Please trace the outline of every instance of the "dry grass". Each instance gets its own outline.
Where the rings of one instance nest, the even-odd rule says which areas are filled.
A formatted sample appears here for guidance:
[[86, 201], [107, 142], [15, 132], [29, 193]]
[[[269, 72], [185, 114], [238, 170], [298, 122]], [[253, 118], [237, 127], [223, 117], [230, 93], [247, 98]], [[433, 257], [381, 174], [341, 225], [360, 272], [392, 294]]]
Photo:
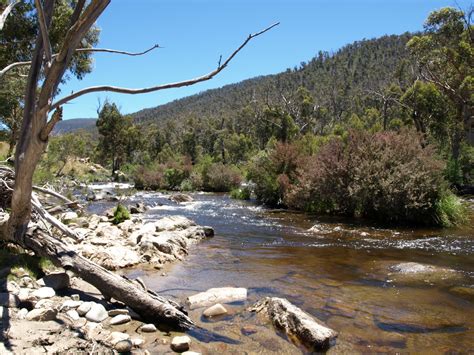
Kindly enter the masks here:
[[8, 152], [9, 146], [9, 144], [5, 142], [0, 142], [0, 160], [4, 160], [5, 159]]

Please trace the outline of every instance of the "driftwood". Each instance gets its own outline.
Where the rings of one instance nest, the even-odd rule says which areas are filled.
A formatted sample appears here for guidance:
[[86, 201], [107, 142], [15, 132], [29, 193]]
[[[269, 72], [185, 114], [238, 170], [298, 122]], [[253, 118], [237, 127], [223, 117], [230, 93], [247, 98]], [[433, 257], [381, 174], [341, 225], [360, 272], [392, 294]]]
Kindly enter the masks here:
[[273, 297], [267, 297], [254, 305], [251, 311], [259, 313], [264, 313], [271, 321], [276, 328], [285, 332], [291, 340], [304, 345], [311, 351], [320, 352], [325, 351], [333, 345], [338, 334], [333, 330], [319, 323], [312, 317], [297, 307], [292, 304], [286, 299]]
[[[153, 292], [146, 289], [143, 282], [130, 280], [113, 273], [72, 251], [68, 244], [53, 235], [49, 231], [38, 224], [31, 222], [24, 238], [8, 240], [32, 251], [37, 255], [48, 258], [57, 266], [73, 271], [77, 275], [100, 290], [106, 299], [113, 298], [124, 303], [140, 315], [143, 320], [160, 325], [165, 325], [179, 329], [188, 329], [194, 326], [193, 322], [183, 311], [179, 305], [160, 296]], [[43, 225], [51, 224], [61, 232], [69, 236], [73, 233], [70, 229], [48, 213], [42, 206], [37, 197], [33, 194], [32, 198], [33, 212], [33, 221], [43, 220]], [[11, 201], [11, 195], [14, 184], [14, 173], [10, 168], [0, 166], [0, 195], [3, 201]], [[8, 219], [8, 214], [4, 212], [0, 222], [0, 232], [4, 231], [3, 227]]]

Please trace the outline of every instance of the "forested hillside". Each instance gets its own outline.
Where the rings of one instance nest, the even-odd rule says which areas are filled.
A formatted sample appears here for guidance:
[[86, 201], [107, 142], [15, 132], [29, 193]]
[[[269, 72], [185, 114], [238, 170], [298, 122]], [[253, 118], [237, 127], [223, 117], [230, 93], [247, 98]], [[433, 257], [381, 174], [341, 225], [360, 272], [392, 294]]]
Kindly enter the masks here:
[[408, 32], [402, 35], [385, 36], [377, 39], [357, 41], [344, 47], [335, 53], [320, 52], [310, 61], [279, 74], [259, 77], [226, 86], [222, 88], [210, 90], [160, 106], [139, 111], [131, 116], [139, 123], [149, 122], [162, 123], [167, 120], [182, 121], [191, 117], [199, 119], [210, 118], [231, 120], [240, 118], [242, 110], [247, 106], [264, 105], [279, 105], [285, 100], [292, 101], [299, 87], [306, 87], [321, 115], [328, 115], [339, 120], [352, 113], [363, 114], [366, 107], [365, 101], [379, 101], [378, 93], [392, 83], [404, 87], [411, 81], [413, 72], [409, 70], [411, 62], [406, 45], [411, 36]]

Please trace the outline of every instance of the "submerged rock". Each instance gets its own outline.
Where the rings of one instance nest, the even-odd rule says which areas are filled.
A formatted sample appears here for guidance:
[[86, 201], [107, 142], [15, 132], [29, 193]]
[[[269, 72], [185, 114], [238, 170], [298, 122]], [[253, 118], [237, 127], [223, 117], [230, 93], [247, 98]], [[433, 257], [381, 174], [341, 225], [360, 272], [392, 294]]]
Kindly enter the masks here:
[[128, 340], [122, 340], [118, 342], [114, 345], [114, 350], [115, 350], [120, 353], [126, 353], [130, 352], [133, 346], [133, 344], [130, 340], [126, 339]]
[[219, 303], [206, 309], [203, 313], [204, 316], [207, 317], [212, 317], [222, 315], [227, 313], [227, 309], [221, 304]]
[[289, 302], [288, 300], [274, 297], [273, 298], [267, 297], [255, 305], [251, 310], [260, 313], [264, 313], [271, 321], [275, 327], [285, 332], [291, 338], [295, 337], [305, 346], [311, 351], [321, 352], [327, 350], [333, 345], [338, 334], [333, 330], [319, 323], [311, 316]]
[[228, 303], [238, 301], [243, 301], [247, 299], [247, 288], [242, 288], [225, 287], [221, 288], [213, 288], [195, 295], [191, 296], [187, 298], [187, 302], [191, 310], [192, 309], [210, 306], [219, 303]]

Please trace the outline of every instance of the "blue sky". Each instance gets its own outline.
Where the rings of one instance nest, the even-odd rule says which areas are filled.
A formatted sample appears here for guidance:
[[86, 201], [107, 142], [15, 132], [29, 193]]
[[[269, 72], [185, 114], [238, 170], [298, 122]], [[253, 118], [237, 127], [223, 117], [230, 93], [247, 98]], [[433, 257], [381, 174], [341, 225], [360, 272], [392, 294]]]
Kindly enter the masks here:
[[256, 76], [277, 73], [311, 59], [319, 50], [334, 51], [347, 44], [360, 39], [420, 30], [429, 12], [445, 6], [467, 7], [473, 2], [461, 0], [272, 0], [114, 0], [97, 22], [101, 32], [99, 47], [133, 51], [141, 51], [157, 43], [164, 47], [141, 57], [128, 57], [110, 54], [94, 54], [94, 71], [82, 80], [71, 80], [61, 88], [65, 94], [89, 86], [106, 84], [136, 88], [183, 80], [204, 74], [216, 68], [220, 55], [227, 56], [251, 33], [258, 31], [277, 21], [281, 24], [269, 32], [251, 41], [223, 72], [210, 81], [186, 88], [175, 89], [142, 95], [124, 95], [109, 93], [94, 93], [81, 97], [64, 106], [64, 118], [96, 118], [98, 103], [108, 98], [118, 104], [123, 113], [132, 113], [144, 108], [153, 107], [182, 97]]

